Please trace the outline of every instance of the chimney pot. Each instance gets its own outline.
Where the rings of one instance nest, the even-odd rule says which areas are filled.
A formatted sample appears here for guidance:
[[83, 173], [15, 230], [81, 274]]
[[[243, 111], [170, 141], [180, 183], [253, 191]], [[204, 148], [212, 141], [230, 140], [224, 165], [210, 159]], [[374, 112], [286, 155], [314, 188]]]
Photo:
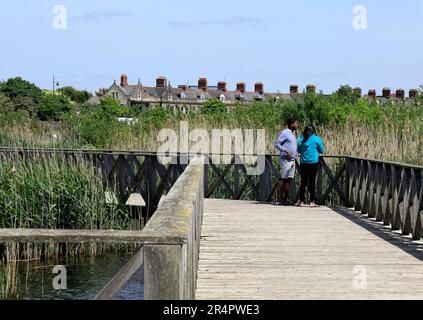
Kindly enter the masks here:
[[389, 87], [385, 87], [384, 89], [383, 87], [382, 96], [385, 98], [390, 98], [391, 95], [391, 91]]
[[255, 92], [256, 92], [262, 95], [264, 92], [264, 84], [262, 82], [259, 82], [255, 83]]
[[409, 92], [409, 98], [416, 98], [418, 95], [418, 89], [410, 89]]
[[218, 82], [218, 90], [225, 92], [227, 91], [227, 83], [223, 81], [219, 81], [221, 82]]
[[404, 89], [398, 89], [396, 92], [396, 98], [401, 99], [405, 99], [405, 93]]
[[163, 76], [161, 76], [156, 79], [156, 87], [158, 88], [162, 88], [167, 86], [167, 78]]
[[295, 84], [292, 84], [290, 87], [290, 94], [298, 94], [299, 88], [299, 86]]
[[207, 91], [208, 87], [208, 82], [207, 78], [200, 78], [198, 81], [198, 88], [203, 90], [206, 91]]
[[237, 91], [242, 92], [240, 93], [245, 93], [246, 91], [246, 83], [244, 82], [240, 82], [238, 83], [237, 84]]
[[316, 93], [316, 86], [312, 84], [310, 84], [306, 86], [306, 92], [309, 93]]
[[368, 96], [372, 98], [376, 98], [376, 90], [375, 89], [371, 89], [370, 91], [369, 89]]
[[128, 76], [126, 74], [122, 74], [121, 77], [121, 86], [124, 87], [128, 86]]

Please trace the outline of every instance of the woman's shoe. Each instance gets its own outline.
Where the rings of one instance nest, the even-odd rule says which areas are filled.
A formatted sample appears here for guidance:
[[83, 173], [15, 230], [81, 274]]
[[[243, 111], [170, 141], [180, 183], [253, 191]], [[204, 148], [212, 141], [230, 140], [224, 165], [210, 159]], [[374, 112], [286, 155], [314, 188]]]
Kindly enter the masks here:
[[320, 206], [313, 202], [310, 204], [310, 207], [315, 208], [321, 207]]

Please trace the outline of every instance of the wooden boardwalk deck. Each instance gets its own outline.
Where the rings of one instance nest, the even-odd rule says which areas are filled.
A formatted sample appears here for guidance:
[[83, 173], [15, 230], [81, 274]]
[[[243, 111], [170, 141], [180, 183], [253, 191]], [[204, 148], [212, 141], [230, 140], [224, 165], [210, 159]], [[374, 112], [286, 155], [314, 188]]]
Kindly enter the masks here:
[[[422, 244], [410, 241], [391, 231], [382, 225], [349, 212], [336, 212], [326, 207], [314, 209], [308, 208], [282, 207], [252, 202], [223, 200], [205, 200], [205, 208], [200, 253], [196, 299], [351, 299], [423, 299], [423, 263]], [[367, 275], [367, 289], [363, 281]]]

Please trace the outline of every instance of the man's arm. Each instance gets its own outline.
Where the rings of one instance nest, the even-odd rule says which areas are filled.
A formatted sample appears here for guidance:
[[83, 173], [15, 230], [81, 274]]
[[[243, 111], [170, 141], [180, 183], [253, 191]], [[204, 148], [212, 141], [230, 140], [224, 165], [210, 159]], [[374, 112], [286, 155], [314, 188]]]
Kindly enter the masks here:
[[281, 133], [275, 143], [275, 148], [279, 150], [281, 152], [286, 152], [286, 150], [283, 146], [287, 140], [287, 137], [283, 134], [285, 133]]
[[290, 160], [291, 159], [291, 155], [284, 147], [285, 142], [288, 140], [288, 137], [282, 132], [279, 136], [275, 143], [275, 148], [277, 148], [281, 153], [285, 153], [286, 154], [288, 159]]

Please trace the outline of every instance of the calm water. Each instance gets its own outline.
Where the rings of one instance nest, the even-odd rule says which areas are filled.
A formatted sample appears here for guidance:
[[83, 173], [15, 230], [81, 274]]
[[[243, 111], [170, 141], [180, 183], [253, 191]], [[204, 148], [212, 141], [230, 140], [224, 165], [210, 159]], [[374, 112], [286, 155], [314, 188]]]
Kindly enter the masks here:
[[[20, 268], [19, 289], [20, 287], [20, 299], [43, 300], [88, 300], [93, 299], [96, 295], [120, 269], [130, 259], [129, 255], [114, 255], [97, 256], [95, 259], [84, 258], [80, 259], [76, 262], [69, 262], [66, 264], [67, 274], [67, 290], [59, 291], [55, 291], [53, 287], [53, 278], [57, 275], [52, 273], [53, 266], [46, 263], [46, 267], [31, 267], [27, 272], [27, 264], [22, 264]], [[118, 300], [143, 300], [143, 295], [144, 291], [143, 284], [143, 271], [141, 268], [114, 298]]]

